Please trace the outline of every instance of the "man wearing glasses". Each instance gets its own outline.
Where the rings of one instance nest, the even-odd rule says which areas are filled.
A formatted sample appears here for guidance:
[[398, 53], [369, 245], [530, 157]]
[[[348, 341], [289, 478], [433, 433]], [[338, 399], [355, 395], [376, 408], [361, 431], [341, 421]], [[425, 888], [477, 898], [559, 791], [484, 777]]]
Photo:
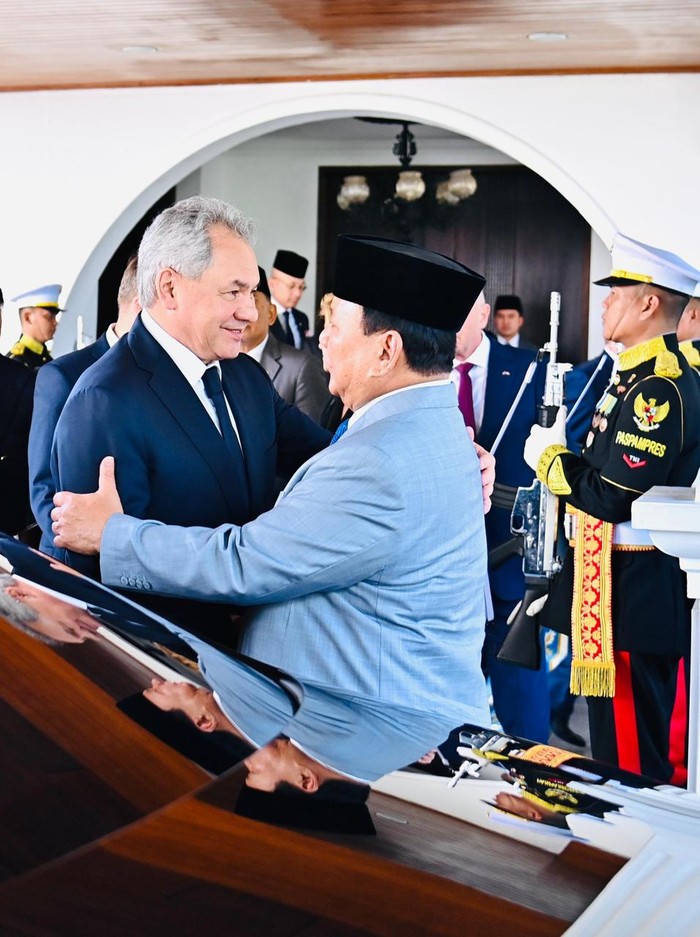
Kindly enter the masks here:
[[305, 339], [309, 329], [309, 321], [307, 315], [296, 308], [306, 288], [304, 279], [308, 265], [308, 260], [295, 252], [288, 250], [278, 250], [274, 260], [269, 279], [272, 303], [277, 307], [277, 321], [272, 330], [278, 339], [299, 349], [303, 349], [307, 346]]
[[58, 317], [61, 311], [58, 304], [58, 298], [62, 288], [62, 284], [50, 284], [16, 296], [12, 301], [18, 304], [22, 332], [18, 341], [12, 346], [7, 356], [29, 368], [35, 370], [53, 359], [46, 345], [54, 336], [58, 322]]

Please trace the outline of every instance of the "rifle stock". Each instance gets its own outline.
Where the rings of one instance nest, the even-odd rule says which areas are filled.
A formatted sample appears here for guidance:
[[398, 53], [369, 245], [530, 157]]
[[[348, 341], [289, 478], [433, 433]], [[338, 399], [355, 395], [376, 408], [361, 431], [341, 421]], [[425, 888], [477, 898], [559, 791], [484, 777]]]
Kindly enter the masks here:
[[539, 625], [537, 616], [528, 616], [527, 611], [533, 601], [539, 598], [547, 592], [547, 583], [527, 587], [524, 597], [511, 622], [505, 639], [497, 655], [498, 660], [518, 665], [527, 669], [538, 670], [541, 663], [541, 645], [539, 637]]

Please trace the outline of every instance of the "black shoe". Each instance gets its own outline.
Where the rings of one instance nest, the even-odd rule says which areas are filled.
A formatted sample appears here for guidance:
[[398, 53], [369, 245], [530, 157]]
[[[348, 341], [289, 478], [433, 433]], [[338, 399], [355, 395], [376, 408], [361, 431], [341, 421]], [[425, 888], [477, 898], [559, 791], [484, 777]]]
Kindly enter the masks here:
[[572, 730], [567, 723], [553, 723], [551, 727], [552, 732], [565, 742], [574, 746], [582, 748], [586, 746], [586, 740], [580, 735]]

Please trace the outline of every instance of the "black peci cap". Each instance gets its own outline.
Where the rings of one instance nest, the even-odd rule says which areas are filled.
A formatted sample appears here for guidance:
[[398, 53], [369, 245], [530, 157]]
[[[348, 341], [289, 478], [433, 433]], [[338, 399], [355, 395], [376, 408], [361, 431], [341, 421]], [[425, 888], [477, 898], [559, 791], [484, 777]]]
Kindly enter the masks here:
[[293, 277], [300, 279], [305, 277], [308, 265], [308, 260], [304, 257], [292, 251], [280, 249], [277, 252], [272, 266], [281, 272]]
[[494, 312], [495, 312], [501, 309], [512, 309], [517, 310], [522, 317], [523, 313], [522, 304], [519, 296], [510, 294], [504, 294], [496, 297], [494, 305]]
[[266, 274], [264, 269], [258, 265], [259, 277], [259, 284], [257, 290], [262, 293], [271, 301], [271, 296]]
[[486, 282], [484, 277], [451, 258], [421, 247], [383, 238], [341, 235], [338, 241], [333, 291], [336, 296], [350, 302], [429, 327], [454, 332], [458, 332]]

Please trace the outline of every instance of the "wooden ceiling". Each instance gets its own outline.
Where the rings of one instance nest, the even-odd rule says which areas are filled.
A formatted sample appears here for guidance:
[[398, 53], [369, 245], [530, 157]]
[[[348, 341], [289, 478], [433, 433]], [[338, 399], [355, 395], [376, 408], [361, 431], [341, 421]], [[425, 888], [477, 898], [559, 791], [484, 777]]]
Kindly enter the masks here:
[[[4, 0], [0, 6], [0, 86], [2, 90], [387, 77], [700, 70], [700, 0], [424, 0], [145, 0]], [[565, 33], [566, 40], [533, 41], [527, 37], [533, 33]]]

